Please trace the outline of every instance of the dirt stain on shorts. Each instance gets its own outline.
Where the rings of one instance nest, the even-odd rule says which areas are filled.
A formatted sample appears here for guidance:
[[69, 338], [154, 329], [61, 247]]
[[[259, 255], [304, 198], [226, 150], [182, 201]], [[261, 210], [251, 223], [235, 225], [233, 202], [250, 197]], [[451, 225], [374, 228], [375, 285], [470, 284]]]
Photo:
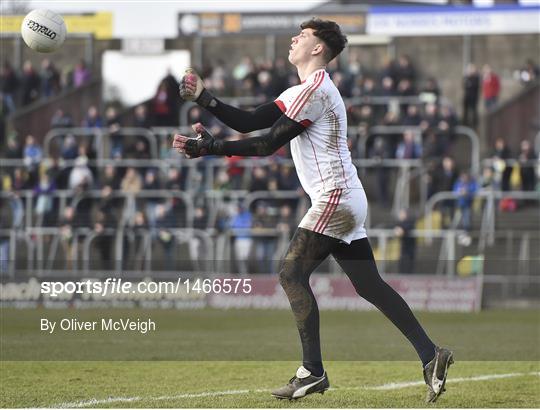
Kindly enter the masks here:
[[339, 206], [335, 211], [331, 217], [328, 225], [324, 233], [330, 235], [334, 235], [338, 237], [342, 237], [347, 235], [351, 233], [355, 228], [357, 223], [355, 216], [351, 209], [347, 206]]

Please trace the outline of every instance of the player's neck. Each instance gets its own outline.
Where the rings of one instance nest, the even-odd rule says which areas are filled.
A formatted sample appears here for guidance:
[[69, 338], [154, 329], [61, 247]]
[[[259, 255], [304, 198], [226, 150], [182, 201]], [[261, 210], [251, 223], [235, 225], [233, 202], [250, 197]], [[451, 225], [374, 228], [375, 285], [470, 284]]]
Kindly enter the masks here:
[[298, 65], [297, 67], [298, 75], [301, 81], [303, 82], [313, 73], [318, 70], [326, 68], [326, 64], [322, 64], [321, 62], [317, 61], [311, 61], [304, 65]]

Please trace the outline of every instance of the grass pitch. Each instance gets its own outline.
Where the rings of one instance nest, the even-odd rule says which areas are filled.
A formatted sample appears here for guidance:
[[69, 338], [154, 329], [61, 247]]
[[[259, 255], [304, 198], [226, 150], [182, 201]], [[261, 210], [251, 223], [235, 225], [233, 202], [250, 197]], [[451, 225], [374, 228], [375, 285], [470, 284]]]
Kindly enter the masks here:
[[[446, 393], [442, 395], [437, 403], [429, 405], [424, 404], [425, 386], [421, 384], [421, 370], [417, 362], [326, 362], [332, 388], [323, 395], [316, 394], [297, 401], [280, 401], [270, 396], [270, 390], [286, 382], [296, 369], [297, 363], [289, 362], [2, 362], [1, 407], [145, 407], [258, 408], [288, 408], [415, 407], [471, 407], [475, 408], [516, 407], [538, 408], [540, 404], [540, 380], [538, 363], [522, 362], [458, 362], [451, 369]], [[396, 383], [420, 382], [414, 385], [400, 386], [387, 386], [389, 382]], [[479, 376], [485, 376], [485, 380], [474, 380]], [[497, 379], [494, 375], [505, 375]]]
[[[0, 407], [237, 407], [260, 408], [443, 407], [521, 407], [540, 408], [540, 316], [538, 311], [487, 311], [476, 314], [456, 313], [419, 313], [418, 317], [434, 340], [454, 349], [456, 360], [449, 373], [448, 390], [434, 406], [424, 404], [425, 388], [419, 363], [413, 350], [408, 343], [379, 312], [321, 311], [321, 331], [325, 363], [332, 389], [323, 395], [310, 396], [298, 401], [279, 401], [271, 397], [269, 391], [287, 382], [298, 366], [300, 355], [298, 337], [290, 312], [280, 311], [230, 310], [171, 311], [153, 310], [49, 310], [37, 309], [19, 310], [2, 308], [1, 312], [0, 367]], [[38, 331], [40, 316], [53, 320], [67, 316], [86, 320], [101, 317], [152, 317], [159, 325], [155, 333], [146, 335], [81, 333], [45, 335]]]

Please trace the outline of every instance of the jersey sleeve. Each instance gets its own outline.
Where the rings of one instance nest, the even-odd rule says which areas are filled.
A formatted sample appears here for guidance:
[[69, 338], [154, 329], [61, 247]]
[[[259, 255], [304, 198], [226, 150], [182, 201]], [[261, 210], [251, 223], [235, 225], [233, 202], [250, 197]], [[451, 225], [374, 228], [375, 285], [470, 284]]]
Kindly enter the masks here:
[[275, 101], [276, 104], [285, 115], [292, 120], [303, 125], [305, 127], [309, 126], [323, 115], [324, 111], [324, 98], [322, 91], [316, 82], [303, 87], [294, 87], [287, 90], [278, 97]]

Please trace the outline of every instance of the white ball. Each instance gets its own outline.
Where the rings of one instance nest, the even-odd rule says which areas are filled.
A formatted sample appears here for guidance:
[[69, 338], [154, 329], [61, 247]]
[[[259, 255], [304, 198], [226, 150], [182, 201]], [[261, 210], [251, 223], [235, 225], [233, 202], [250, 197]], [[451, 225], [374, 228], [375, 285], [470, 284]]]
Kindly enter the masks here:
[[43, 9], [36, 9], [27, 14], [24, 19], [21, 26], [21, 32], [24, 42], [32, 49], [41, 53], [48, 53], [53, 52], [59, 49], [65, 41], [66, 33], [66, 27], [63, 18], [59, 15], [49, 10]]

